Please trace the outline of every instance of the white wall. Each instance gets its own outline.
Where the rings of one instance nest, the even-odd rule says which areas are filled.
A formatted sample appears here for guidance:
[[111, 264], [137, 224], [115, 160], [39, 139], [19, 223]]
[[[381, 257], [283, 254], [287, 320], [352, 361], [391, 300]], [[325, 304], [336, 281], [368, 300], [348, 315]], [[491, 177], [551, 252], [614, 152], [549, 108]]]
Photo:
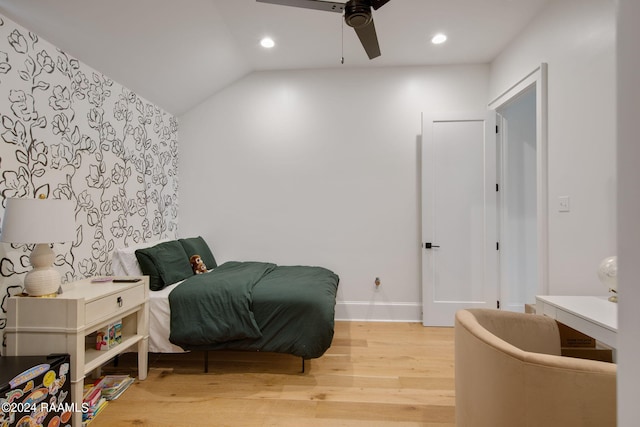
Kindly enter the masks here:
[[[513, 41], [491, 65], [490, 95], [492, 100], [543, 62], [548, 62], [548, 76], [549, 258], [549, 292], [553, 294], [597, 294], [606, 293], [604, 286], [598, 280], [596, 271], [601, 259], [616, 253], [615, 162], [615, 0], [553, 0], [519, 37]], [[570, 196], [571, 213], [558, 213], [558, 196]]]
[[638, 122], [640, 118], [640, 52], [636, 44], [640, 37], [640, 3], [636, 0], [619, 0], [618, 25], [617, 95], [618, 153], [618, 236], [619, 282], [618, 389], [618, 427], [632, 427], [638, 425], [638, 408], [637, 389], [640, 382], [640, 366], [637, 361], [640, 350], [640, 311], [637, 306], [640, 301], [640, 287], [637, 282], [640, 275], [640, 228], [637, 223], [640, 216], [640, 193], [637, 188], [640, 181], [640, 169], [637, 164], [640, 157], [640, 144], [638, 144]]
[[[328, 267], [340, 275], [337, 318], [421, 321], [419, 154], [418, 144], [421, 127], [420, 112], [467, 111], [485, 109], [488, 97], [488, 66], [467, 66], [263, 72], [253, 73], [181, 117], [180, 190], [180, 229], [182, 235], [203, 234], [220, 260], [260, 260], [286, 264], [313, 264]], [[373, 282], [379, 276], [382, 285], [377, 291]]]

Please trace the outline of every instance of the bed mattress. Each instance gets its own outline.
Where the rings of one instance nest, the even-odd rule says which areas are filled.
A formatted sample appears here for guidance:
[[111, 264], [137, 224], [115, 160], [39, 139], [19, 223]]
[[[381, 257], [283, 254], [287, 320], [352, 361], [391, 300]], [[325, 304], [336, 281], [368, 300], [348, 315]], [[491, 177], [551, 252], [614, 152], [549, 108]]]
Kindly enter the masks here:
[[171, 291], [182, 282], [178, 282], [159, 291], [153, 291], [149, 293], [149, 352], [162, 353], [179, 353], [186, 352], [182, 348], [173, 344], [169, 341], [170, 331], [170, 307], [168, 298]]

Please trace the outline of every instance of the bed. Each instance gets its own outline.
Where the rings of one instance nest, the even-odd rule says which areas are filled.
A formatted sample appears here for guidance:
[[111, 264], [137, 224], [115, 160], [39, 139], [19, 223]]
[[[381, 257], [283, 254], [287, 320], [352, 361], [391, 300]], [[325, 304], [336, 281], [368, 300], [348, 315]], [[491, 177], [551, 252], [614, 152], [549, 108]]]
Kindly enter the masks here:
[[[172, 353], [188, 351], [205, 351], [205, 371], [208, 370], [208, 350], [235, 350], [273, 352], [291, 354], [301, 358], [304, 372], [304, 361], [322, 356], [330, 346], [333, 338], [335, 301], [339, 277], [328, 269], [316, 266], [282, 266], [266, 262], [231, 261], [218, 265], [207, 243], [200, 236], [186, 239], [164, 240], [115, 250], [112, 263], [114, 275], [131, 276], [148, 275], [150, 280], [149, 352]], [[207, 268], [206, 273], [196, 275], [189, 259], [196, 254]]]

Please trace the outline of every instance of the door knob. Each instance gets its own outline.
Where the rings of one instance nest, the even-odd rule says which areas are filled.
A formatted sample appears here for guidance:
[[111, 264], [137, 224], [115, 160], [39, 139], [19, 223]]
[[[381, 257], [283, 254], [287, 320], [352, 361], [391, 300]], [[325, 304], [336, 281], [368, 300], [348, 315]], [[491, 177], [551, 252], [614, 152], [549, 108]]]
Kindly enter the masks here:
[[428, 249], [434, 248], [438, 248], [441, 246], [437, 245], [433, 245], [431, 242], [427, 242], [426, 244], [425, 242], [425, 248]]

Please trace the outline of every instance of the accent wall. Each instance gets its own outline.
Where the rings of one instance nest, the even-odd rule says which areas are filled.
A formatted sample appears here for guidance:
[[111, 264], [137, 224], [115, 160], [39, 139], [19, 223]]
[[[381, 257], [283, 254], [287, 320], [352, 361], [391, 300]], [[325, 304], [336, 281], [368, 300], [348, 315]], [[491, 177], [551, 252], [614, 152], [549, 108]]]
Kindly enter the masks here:
[[[73, 200], [75, 204], [76, 238], [72, 241], [52, 246], [57, 255], [55, 263], [65, 282], [92, 276], [111, 274], [111, 254], [114, 249], [135, 243], [177, 236], [178, 201], [177, 190], [178, 135], [176, 118], [7, 18], [0, 16], [0, 219], [8, 197], [33, 198], [41, 196]], [[34, 245], [1, 243], [0, 248], [0, 292], [1, 296], [0, 333], [6, 325], [6, 301], [9, 296], [20, 292], [25, 273], [30, 269], [28, 257]]]

